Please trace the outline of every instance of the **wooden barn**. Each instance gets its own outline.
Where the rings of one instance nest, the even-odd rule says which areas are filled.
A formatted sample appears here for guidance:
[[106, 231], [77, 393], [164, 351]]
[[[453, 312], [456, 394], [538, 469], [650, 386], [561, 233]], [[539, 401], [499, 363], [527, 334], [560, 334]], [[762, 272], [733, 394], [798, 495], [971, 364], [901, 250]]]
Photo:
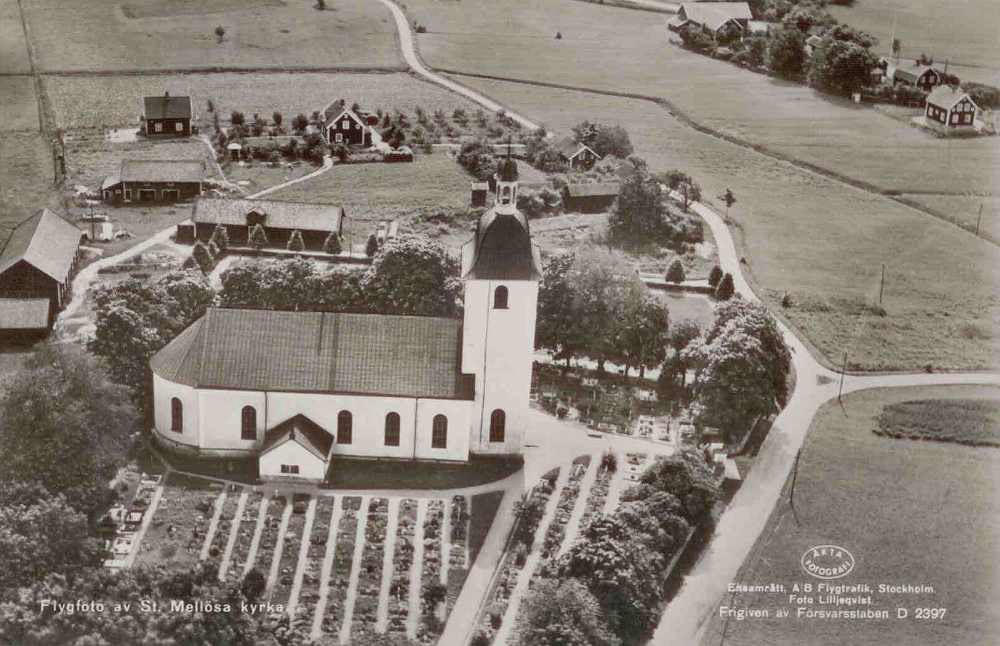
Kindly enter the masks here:
[[168, 91], [161, 96], [145, 97], [143, 101], [143, 111], [142, 115], [143, 131], [147, 136], [160, 137], [188, 137], [191, 133], [192, 107], [190, 97], [185, 96], [171, 97]]
[[978, 106], [965, 91], [946, 85], [942, 85], [933, 90], [927, 98], [925, 108], [925, 117], [929, 125], [933, 125], [946, 128], [950, 130], [962, 130], [974, 128]]
[[268, 247], [285, 248], [293, 231], [297, 230], [301, 233], [307, 250], [321, 251], [326, 238], [332, 232], [342, 235], [344, 212], [343, 208], [337, 205], [270, 200], [203, 198], [196, 203], [192, 220], [194, 228], [194, 238], [207, 242], [220, 224], [226, 227], [230, 244], [236, 246], [247, 246], [250, 229], [258, 224], [262, 226], [268, 239]]
[[324, 133], [328, 143], [333, 144], [341, 143], [368, 148], [372, 144], [371, 128], [366, 119], [360, 116], [348, 108], [345, 107], [333, 113], [331, 117], [325, 117], [324, 126]]
[[41, 209], [16, 226], [0, 252], [0, 336], [11, 341], [33, 341], [44, 337], [69, 295], [69, 285], [76, 271], [80, 257], [79, 246], [83, 232], [48, 209]]
[[563, 190], [563, 204], [566, 212], [592, 213], [602, 213], [607, 212], [618, 195], [621, 185], [617, 182], [606, 182], [602, 183], [580, 184], [567, 184]]
[[133, 160], [127, 159], [122, 161], [119, 174], [106, 178], [102, 185], [102, 197], [105, 202], [114, 204], [143, 203], [168, 203], [191, 198], [201, 194], [202, 187], [206, 172], [206, 164], [204, 160]]
[[589, 147], [582, 143], [568, 139], [561, 142], [557, 145], [557, 149], [562, 160], [574, 170], [589, 170], [601, 157]]

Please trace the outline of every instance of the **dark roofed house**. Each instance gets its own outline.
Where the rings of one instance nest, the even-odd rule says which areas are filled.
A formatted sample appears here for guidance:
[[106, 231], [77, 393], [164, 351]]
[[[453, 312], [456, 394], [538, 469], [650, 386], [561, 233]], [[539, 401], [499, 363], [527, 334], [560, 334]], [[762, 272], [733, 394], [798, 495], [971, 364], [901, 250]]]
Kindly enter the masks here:
[[601, 158], [596, 152], [584, 144], [570, 139], [565, 139], [556, 146], [560, 156], [573, 170], [588, 170]]
[[928, 124], [949, 130], [970, 130], [974, 128], [978, 106], [967, 93], [959, 89], [947, 85], [943, 85], [934, 89], [927, 97], [925, 108], [925, 118]]
[[372, 143], [371, 130], [367, 117], [360, 116], [347, 107], [332, 111], [329, 105], [324, 112], [324, 126], [323, 131], [328, 143], [333, 144], [341, 143], [347, 145], [354, 145], [367, 148]]
[[83, 232], [48, 209], [41, 209], [16, 226], [0, 252], [0, 333], [5, 339], [34, 340], [45, 335], [59, 310], [64, 306], [70, 283], [76, 271], [79, 259], [79, 245]]
[[882, 57], [881, 62], [885, 67], [886, 79], [895, 84], [901, 84], [913, 86], [929, 91], [942, 83], [942, 74], [931, 66], [922, 64], [918, 61], [905, 61], [901, 62], [893, 58], [887, 57]]
[[191, 133], [192, 107], [190, 97], [185, 96], [171, 97], [168, 91], [161, 96], [155, 96], [145, 97], [143, 101], [143, 132], [148, 136], [188, 137]]
[[682, 3], [676, 16], [667, 22], [668, 29], [678, 32], [686, 26], [702, 27], [715, 34], [727, 24], [732, 24], [743, 30], [747, 30], [753, 16], [748, 4], [744, 2], [701, 2], [697, 3]]
[[114, 204], [172, 202], [191, 198], [200, 195], [206, 173], [206, 162], [200, 159], [174, 160], [125, 159], [121, 163], [119, 171], [116, 175], [106, 178], [102, 185], [102, 197], [105, 202]]
[[616, 182], [604, 182], [600, 183], [580, 184], [568, 184], [563, 189], [563, 202], [566, 212], [595, 213], [607, 212], [618, 195], [620, 190], [620, 184]]
[[268, 246], [285, 248], [293, 231], [298, 230], [302, 235], [306, 250], [321, 250], [326, 239], [331, 232], [341, 235], [343, 228], [344, 211], [342, 207], [330, 204], [270, 200], [202, 198], [196, 204], [192, 219], [195, 229], [195, 237], [206, 242], [210, 239], [217, 225], [225, 225], [231, 244], [239, 246], [248, 244], [249, 232], [254, 225], [261, 224], [268, 238]]

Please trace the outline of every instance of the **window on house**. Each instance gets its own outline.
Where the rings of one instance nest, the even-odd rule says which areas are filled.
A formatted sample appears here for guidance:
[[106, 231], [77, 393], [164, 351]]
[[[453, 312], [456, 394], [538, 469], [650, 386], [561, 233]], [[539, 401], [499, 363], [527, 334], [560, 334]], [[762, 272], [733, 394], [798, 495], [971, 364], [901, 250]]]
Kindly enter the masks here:
[[494, 294], [494, 301], [493, 305], [494, 309], [508, 309], [508, 287], [501, 285], [496, 288]]
[[385, 422], [385, 433], [384, 442], [386, 446], [400, 446], [400, 417], [396, 412], [391, 412], [386, 415]]
[[335, 142], [339, 143], [343, 141], [343, 134], [341, 133], [336, 133], [335, 136]]
[[162, 122], [157, 122], [154, 124], [154, 128], [155, 132], [162, 132], [163, 126]]
[[182, 132], [183, 130], [183, 123], [181, 122], [176, 122], [175, 125], [175, 131], [178, 132]]
[[280, 468], [282, 474], [299, 474], [299, 465], [292, 465], [282, 464]]
[[511, 199], [511, 190], [509, 186], [504, 186], [502, 190], [501, 197], [501, 203], [506, 204], [510, 203]]
[[256, 440], [257, 420], [256, 409], [252, 406], [244, 406], [241, 412], [241, 439], [246, 440]]
[[345, 130], [349, 129], [350, 124], [348, 120], [344, 120], [342, 123], [342, 129], [346, 129]]
[[496, 409], [491, 413], [489, 440], [491, 442], [505, 442], [505, 412], [501, 409]]
[[337, 443], [349, 445], [352, 444], [352, 429], [353, 419], [352, 415], [349, 411], [343, 410], [338, 414], [337, 423]]
[[183, 404], [179, 398], [175, 397], [171, 399], [171, 430], [178, 433], [183, 433]]
[[439, 449], [443, 449], [447, 448], [447, 427], [448, 425], [446, 416], [440, 414], [433, 417], [432, 428], [432, 448]]

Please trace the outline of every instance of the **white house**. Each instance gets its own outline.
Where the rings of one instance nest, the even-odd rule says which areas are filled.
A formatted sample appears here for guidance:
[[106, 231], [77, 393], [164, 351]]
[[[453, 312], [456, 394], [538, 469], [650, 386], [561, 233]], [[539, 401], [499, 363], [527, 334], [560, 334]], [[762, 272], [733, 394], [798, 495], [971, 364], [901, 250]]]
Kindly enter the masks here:
[[466, 461], [472, 454], [511, 455], [521, 452], [528, 408], [540, 263], [538, 247], [532, 242], [526, 217], [516, 210], [518, 175], [516, 161], [507, 157], [497, 170], [496, 207], [482, 214], [474, 237], [462, 248], [462, 276], [465, 284], [464, 319], [434, 317], [211, 308], [152, 358], [155, 439], [167, 449], [207, 456], [258, 456], [261, 478], [323, 479], [334, 456], [420, 460]]

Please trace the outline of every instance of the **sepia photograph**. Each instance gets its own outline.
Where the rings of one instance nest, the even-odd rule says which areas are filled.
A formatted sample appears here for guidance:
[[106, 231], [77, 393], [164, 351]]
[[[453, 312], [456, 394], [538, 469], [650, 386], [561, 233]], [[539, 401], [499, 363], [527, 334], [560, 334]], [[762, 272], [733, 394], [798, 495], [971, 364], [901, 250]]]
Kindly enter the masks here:
[[997, 646], [1000, 634], [1000, 6], [995, 0], [119, 0], [0, 0], [0, 646]]

